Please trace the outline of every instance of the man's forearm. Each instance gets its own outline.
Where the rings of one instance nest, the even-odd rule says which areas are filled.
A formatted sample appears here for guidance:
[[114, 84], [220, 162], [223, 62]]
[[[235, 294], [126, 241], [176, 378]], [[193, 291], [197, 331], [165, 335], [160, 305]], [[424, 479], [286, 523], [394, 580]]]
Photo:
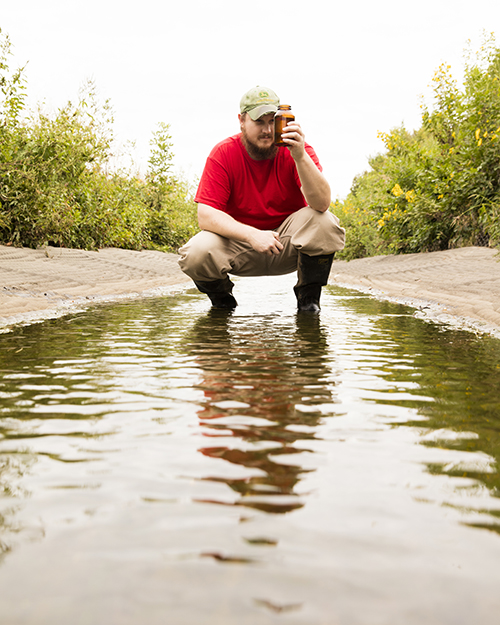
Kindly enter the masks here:
[[263, 231], [248, 225], [239, 222], [229, 215], [222, 211], [205, 204], [198, 203], [198, 220], [200, 228], [214, 233], [229, 239], [241, 241], [248, 243], [255, 251], [270, 255], [275, 254], [279, 254], [283, 247], [276, 232], [268, 230]]
[[325, 212], [329, 208], [331, 201], [331, 190], [328, 182], [307, 153], [304, 153], [303, 158], [295, 162], [301, 183], [301, 189], [308, 204], [312, 208], [320, 212]]
[[230, 239], [249, 242], [252, 230], [254, 230], [252, 227], [237, 221], [230, 215], [222, 211], [201, 203], [198, 206], [198, 221], [201, 229], [210, 231]]

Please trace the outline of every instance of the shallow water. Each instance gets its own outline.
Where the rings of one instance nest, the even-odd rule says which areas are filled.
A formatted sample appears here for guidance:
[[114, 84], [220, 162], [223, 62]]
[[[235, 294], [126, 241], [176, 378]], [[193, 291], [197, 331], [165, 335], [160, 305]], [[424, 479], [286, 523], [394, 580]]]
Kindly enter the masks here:
[[206, 298], [193, 290], [173, 296], [118, 303], [0, 334], [0, 621], [1, 625], [200, 624], [426, 624], [497, 623], [500, 606], [500, 481], [497, 469], [500, 452], [500, 341], [416, 319], [412, 309], [332, 286], [324, 289], [321, 317], [294, 314], [293, 277], [238, 280], [235, 313], [210, 311]]

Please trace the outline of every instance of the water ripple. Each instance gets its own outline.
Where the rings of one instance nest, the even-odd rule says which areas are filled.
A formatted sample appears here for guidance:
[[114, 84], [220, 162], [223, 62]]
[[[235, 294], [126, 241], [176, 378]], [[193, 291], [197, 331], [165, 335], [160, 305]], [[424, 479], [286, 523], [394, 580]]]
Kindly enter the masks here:
[[296, 315], [290, 278], [240, 280], [237, 284], [239, 307], [232, 313], [208, 310], [207, 299], [192, 290], [178, 296], [121, 302], [0, 335], [0, 558], [1, 612], [8, 623], [73, 623], [76, 609], [86, 622], [163, 623], [167, 612], [175, 623], [263, 623], [285, 618], [309, 625], [338, 622], [458, 623], [463, 616], [486, 625], [496, 623], [500, 520], [500, 423], [499, 419], [500, 345], [496, 339], [445, 328], [414, 318], [412, 310], [341, 289], [325, 288], [321, 316]]

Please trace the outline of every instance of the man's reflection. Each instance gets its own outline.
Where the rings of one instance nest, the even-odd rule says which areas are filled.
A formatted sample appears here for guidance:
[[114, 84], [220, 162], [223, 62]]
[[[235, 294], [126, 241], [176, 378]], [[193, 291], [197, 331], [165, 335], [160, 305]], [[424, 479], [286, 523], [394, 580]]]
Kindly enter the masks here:
[[[284, 513], [303, 506], [294, 490], [301, 474], [308, 471], [298, 465], [273, 460], [282, 455], [299, 454], [304, 451], [295, 447], [294, 442], [315, 438], [315, 429], [322, 414], [314, 405], [332, 402], [332, 372], [329, 363], [327, 339], [318, 317], [311, 315], [298, 315], [293, 319], [288, 318], [278, 327], [275, 319], [234, 316], [229, 312], [212, 309], [199, 320], [186, 338], [185, 347], [194, 356], [204, 375], [199, 388], [203, 390], [207, 401], [199, 413], [200, 421], [206, 429], [206, 436], [214, 438], [232, 436], [245, 442], [241, 449], [224, 446], [208, 445], [199, 450], [206, 456], [224, 459], [231, 463], [260, 470], [261, 476], [241, 479], [211, 477], [206, 479], [227, 483], [240, 497], [236, 504], [276, 513]], [[236, 414], [240, 417], [238, 424], [228, 424], [227, 417]], [[221, 409], [220, 402], [233, 402], [234, 408], [229, 403]], [[299, 403], [304, 407], [301, 411], [296, 408]]]

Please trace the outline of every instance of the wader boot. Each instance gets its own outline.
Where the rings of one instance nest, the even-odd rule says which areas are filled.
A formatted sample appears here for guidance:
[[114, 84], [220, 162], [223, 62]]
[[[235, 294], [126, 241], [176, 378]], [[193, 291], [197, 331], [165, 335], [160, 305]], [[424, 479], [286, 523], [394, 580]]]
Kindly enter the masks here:
[[237, 302], [232, 294], [232, 290], [234, 285], [227, 275], [226, 278], [212, 281], [195, 281], [195, 284], [199, 291], [208, 295], [214, 308], [225, 309], [233, 309], [237, 306]]
[[298, 281], [294, 289], [297, 298], [298, 308], [298, 312], [309, 312], [316, 313], [320, 311], [320, 307], [319, 303], [322, 286], [327, 285], [334, 254], [315, 256], [309, 256], [299, 251], [298, 262]]

